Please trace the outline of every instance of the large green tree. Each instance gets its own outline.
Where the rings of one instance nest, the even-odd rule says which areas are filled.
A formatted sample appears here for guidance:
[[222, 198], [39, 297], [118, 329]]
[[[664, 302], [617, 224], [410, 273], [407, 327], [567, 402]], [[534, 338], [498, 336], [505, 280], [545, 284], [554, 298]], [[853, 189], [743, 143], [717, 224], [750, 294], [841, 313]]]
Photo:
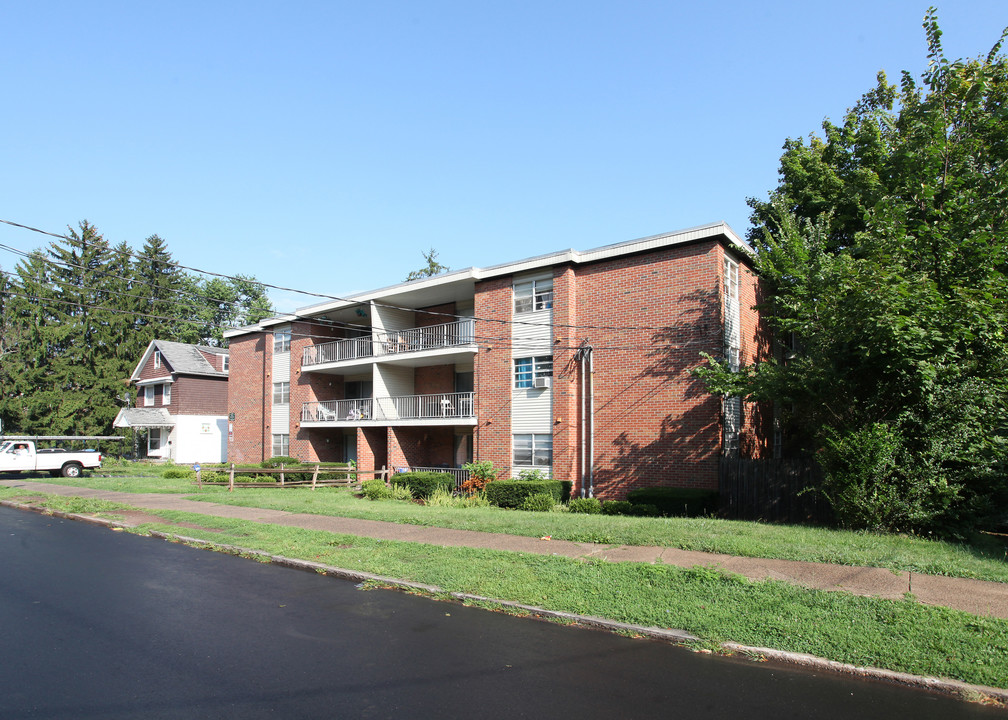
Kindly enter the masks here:
[[133, 368], [152, 338], [220, 345], [226, 327], [254, 322], [273, 313], [263, 286], [250, 277], [204, 279], [187, 273], [174, 262], [165, 242], [153, 234], [136, 255], [125, 242], [111, 248], [94, 226], [85, 221], [44, 250], [35, 251], [20, 262], [11, 276], [0, 275], [0, 320], [4, 334], [0, 346], [0, 414], [7, 432], [39, 434], [109, 434]]
[[774, 402], [783, 411], [795, 449], [816, 453], [825, 471], [824, 491], [842, 523], [855, 527], [955, 533], [993, 508], [1005, 488], [1004, 450], [1008, 436], [1008, 196], [1008, 62], [1000, 53], [1005, 34], [988, 54], [966, 61], [949, 61], [943, 54], [934, 8], [923, 21], [928, 41], [928, 69], [918, 82], [905, 71], [897, 88], [880, 72], [876, 87], [849, 110], [841, 124], [824, 123], [822, 136], [787, 140], [781, 160], [780, 183], [767, 200], [751, 200], [753, 227], [749, 235], [768, 298], [762, 308], [781, 345], [777, 358], [734, 376], [718, 364], [706, 370], [710, 388]]

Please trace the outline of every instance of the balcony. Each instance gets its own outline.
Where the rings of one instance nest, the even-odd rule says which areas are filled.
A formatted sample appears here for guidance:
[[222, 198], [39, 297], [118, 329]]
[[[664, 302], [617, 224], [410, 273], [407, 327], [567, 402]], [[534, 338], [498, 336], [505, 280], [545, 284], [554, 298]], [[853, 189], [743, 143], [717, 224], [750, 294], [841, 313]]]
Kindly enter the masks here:
[[435, 358], [441, 362], [447, 362], [446, 354], [462, 349], [471, 354], [475, 349], [475, 322], [469, 318], [443, 324], [376, 333], [372, 336], [339, 340], [306, 347], [303, 352], [302, 369], [317, 369], [321, 366], [335, 366], [346, 367], [375, 360], [411, 365], [429, 364], [422, 362], [421, 356]]
[[343, 400], [307, 402], [302, 406], [301, 419], [302, 426], [333, 427], [382, 426], [387, 425], [475, 425], [474, 392], [462, 392]]

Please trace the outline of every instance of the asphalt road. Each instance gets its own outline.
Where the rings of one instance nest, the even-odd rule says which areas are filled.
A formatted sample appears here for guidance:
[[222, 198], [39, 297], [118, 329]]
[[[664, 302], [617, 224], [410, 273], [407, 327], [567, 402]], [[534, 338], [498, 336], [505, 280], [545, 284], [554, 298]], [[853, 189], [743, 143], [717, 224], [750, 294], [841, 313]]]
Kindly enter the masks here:
[[897, 718], [934, 719], [1005, 717], [1001, 711], [896, 686], [700, 654], [666, 644], [528, 620], [386, 590], [363, 591], [348, 582], [0, 506], [0, 716], [6, 720], [25, 718], [578, 718], [756, 718]]

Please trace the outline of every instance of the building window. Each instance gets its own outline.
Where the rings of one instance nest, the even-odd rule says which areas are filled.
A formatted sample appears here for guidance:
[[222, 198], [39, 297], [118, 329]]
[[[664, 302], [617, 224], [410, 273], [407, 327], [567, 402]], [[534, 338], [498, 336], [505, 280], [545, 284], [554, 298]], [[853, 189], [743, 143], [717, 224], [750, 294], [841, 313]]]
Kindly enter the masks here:
[[162, 405], [169, 405], [171, 401], [171, 384], [166, 383], [162, 385]]
[[278, 330], [273, 333], [274, 341], [273, 349], [274, 353], [290, 352], [291, 332], [289, 328], [284, 330]]
[[153, 367], [156, 369], [161, 367], [161, 353], [159, 350], [155, 350], [153, 356]]
[[741, 397], [735, 396], [725, 396], [724, 401], [723, 446], [723, 454], [736, 454], [740, 446], [740, 432], [742, 421], [742, 404]]
[[553, 377], [553, 359], [551, 355], [514, 359], [514, 385], [515, 389], [526, 388], [531, 388], [535, 386], [534, 379], [539, 378]]
[[289, 434], [274, 434], [272, 437], [272, 457], [289, 456]]
[[740, 367], [740, 350], [741, 338], [739, 288], [739, 268], [737, 263], [725, 257], [724, 262], [724, 355], [731, 371], [738, 371]]
[[273, 405], [284, 405], [289, 404], [289, 382], [279, 382], [273, 384]]
[[153, 385], [148, 385], [144, 387], [144, 406], [153, 406], [155, 403], [155, 389]]
[[161, 428], [151, 428], [148, 432], [148, 452], [151, 453], [159, 451], [161, 447]]
[[553, 300], [553, 282], [551, 278], [514, 284], [514, 312], [517, 314], [551, 309]]
[[513, 438], [514, 449], [513, 454], [513, 465], [517, 467], [550, 467], [552, 463], [552, 434], [515, 434]]
[[229, 372], [229, 355], [222, 355], [221, 358], [222, 372], [227, 373]]

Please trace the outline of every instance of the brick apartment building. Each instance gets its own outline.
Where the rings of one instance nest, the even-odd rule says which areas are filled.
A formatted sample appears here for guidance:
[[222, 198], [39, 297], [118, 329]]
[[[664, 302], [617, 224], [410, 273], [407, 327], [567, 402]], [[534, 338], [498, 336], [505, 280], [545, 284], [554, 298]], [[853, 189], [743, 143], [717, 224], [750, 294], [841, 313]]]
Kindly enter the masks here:
[[567, 250], [487, 268], [468, 268], [322, 303], [226, 333], [230, 354], [228, 459], [234, 463], [258, 462], [270, 456], [291, 455], [305, 461], [356, 461], [361, 468], [456, 468], [470, 460], [491, 461], [504, 478], [533, 467], [574, 483], [574, 492], [618, 499], [630, 488], [652, 485], [717, 488], [718, 457], [725, 451], [759, 455], [765, 423], [755, 407], [708, 394], [689, 371], [703, 362], [701, 352], [745, 364], [770, 352], [754, 311], [758, 290], [748, 248], [727, 225], [720, 223], [582, 251]]
[[140, 449], [146, 456], [182, 463], [223, 461], [227, 453], [226, 419], [228, 400], [229, 349], [152, 339], [129, 379], [137, 388], [134, 406], [122, 409], [114, 421], [114, 427], [146, 430], [145, 448]]

